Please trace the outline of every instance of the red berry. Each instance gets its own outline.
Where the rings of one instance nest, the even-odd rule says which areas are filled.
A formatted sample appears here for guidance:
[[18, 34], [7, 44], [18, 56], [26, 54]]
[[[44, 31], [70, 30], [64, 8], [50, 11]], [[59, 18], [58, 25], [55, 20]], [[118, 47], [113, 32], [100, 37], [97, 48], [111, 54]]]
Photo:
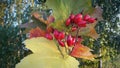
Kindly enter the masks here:
[[63, 41], [59, 40], [58, 41], [59, 45], [62, 47], [66, 46], [65, 45], [65, 43]]
[[89, 18], [88, 21], [90, 23], [94, 23], [96, 20], [96, 18]]
[[83, 18], [83, 20], [88, 21], [88, 19], [91, 17], [89, 15], [85, 15]]
[[78, 23], [79, 28], [80, 27], [86, 27], [86, 21], [82, 20]]
[[70, 18], [72, 22], [73, 22], [75, 15], [73, 14], [71, 14], [69, 18]]
[[72, 31], [76, 31], [77, 29], [77, 27], [72, 27], [71, 29]]
[[63, 32], [59, 32], [58, 39], [59, 39], [61, 40], [65, 38], [65, 33]]
[[52, 35], [48, 33], [48, 34], [45, 35], [45, 39], [46, 38], [50, 40], [54, 40], [53, 39]]
[[53, 34], [56, 39], [58, 40], [59, 39], [58, 35], [59, 37], [59, 31], [55, 30], [54, 30]]
[[69, 46], [73, 46], [74, 44], [74, 40], [71, 35], [68, 35], [67, 38], [67, 45]]
[[77, 14], [76, 16], [75, 14], [74, 23], [78, 24], [78, 21], [79, 23], [82, 19], [83, 15], [81, 14]]
[[73, 45], [75, 44], [76, 38], [74, 36], [73, 39], [72, 37]]
[[64, 25], [69, 26], [71, 23], [71, 19], [69, 17], [66, 21], [66, 24]]

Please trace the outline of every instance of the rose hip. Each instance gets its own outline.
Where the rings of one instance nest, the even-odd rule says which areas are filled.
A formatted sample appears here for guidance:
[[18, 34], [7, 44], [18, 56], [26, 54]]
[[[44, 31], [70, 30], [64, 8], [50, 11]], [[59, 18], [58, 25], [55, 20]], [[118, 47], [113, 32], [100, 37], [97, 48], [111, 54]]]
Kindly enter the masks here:
[[83, 20], [87, 21], [91, 18], [90, 17], [89, 15], [85, 15], [83, 18]]
[[45, 39], [46, 38], [50, 40], [53, 40], [53, 36], [52, 35], [48, 33], [48, 34], [45, 35]]
[[65, 25], [68, 26], [71, 24], [71, 19], [69, 17], [66, 21]]
[[79, 28], [80, 27], [86, 27], [86, 21], [82, 20], [78, 23]]
[[74, 22], [75, 15], [73, 14], [71, 14], [69, 18], [71, 19], [71, 22]]
[[69, 46], [73, 46], [74, 44], [74, 40], [71, 35], [68, 35], [67, 38], [67, 45]]
[[63, 41], [59, 40], [58, 41], [59, 45], [62, 47], [66, 46], [65, 45], [65, 43]]
[[89, 18], [88, 21], [90, 23], [94, 23], [96, 20], [96, 18]]
[[63, 32], [59, 32], [58, 36], [58, 40], [59, 39], [61, 40], [65, 38], [65, 33]]
[[79, 24], [77, 23], [81, 21], [83, 16], [81, 15], [83, 14], [77, 14], [76, 16], [75, 14], [74, 23], [77, 24]]
[[59, 31], [58, 30], [54, 30], [53, 34], [55, 38], [55, 39], [59, 39], [58, 34], [59, 36]]

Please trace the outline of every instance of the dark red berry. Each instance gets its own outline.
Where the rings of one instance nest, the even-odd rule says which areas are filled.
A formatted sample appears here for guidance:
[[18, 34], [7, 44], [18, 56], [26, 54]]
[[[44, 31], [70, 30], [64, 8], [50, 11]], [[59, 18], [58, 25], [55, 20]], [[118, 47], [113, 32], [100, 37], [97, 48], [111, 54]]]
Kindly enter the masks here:
[[90, 20], [90, 15], [85, 15], [83, 18], [83, 20], [88, 21], [89, 18]]
[[58, 39], [59, 39], [61, 40], [65, 38], [65, 33], [63, 32], [59, 32]]
[[74, 13], [73, 15], [72, 13], [69, 18], [71, 19], [71, 21], [72, 23], [75, 17]]
[[66, 46], [65, 45], [65, 43], [63, 41], [59, 40], [58, 41], [59, 45], [62, 47]]
[[75, 44], [76, 38], [74, 36], [73, 39], [72, 37], [73, 45]]
[[86, 21], [82, 20], [78, 23], [79, 28], [80, 27], [86, 27]]
[[94, 23], [96, 20], [96, 18], [89, 18], [88, 21], [90, 23]]
[[66, 21], [65, 25], [68, 26], [71, 24], [71, 19], [69, 17]]
[[58, 41], [59, 37], [59, 31], [58, 30], [54, 30], [53, 34], [56, 40], [57, 39]]
[[73, 46], [74, 45], [74, 41], [71, 35], [68, 35], [67, 38], [67, 45], [69, 46]]
[[45, 39], [46, 38], [50, 40], [53, 40], [53, 36], [52, 35], [48, 33], [48, 34], [45, 35]]
[[75, 14], [74, 23], [77, 24], [78, 24], [78, 21], [79, 23], [82, 19], [83, 15], [81, 14], [77, 14], [76, 16]]
[[72, 31], [76, 31], [77, 29], [77, 27], [72, 27], [71, 29]]

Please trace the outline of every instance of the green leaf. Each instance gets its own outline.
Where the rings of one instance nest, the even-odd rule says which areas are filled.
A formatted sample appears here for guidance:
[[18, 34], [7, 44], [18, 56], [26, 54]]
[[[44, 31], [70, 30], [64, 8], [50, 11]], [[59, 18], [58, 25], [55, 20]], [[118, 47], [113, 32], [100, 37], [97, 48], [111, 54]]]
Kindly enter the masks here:
[[53, 13], [56, 19], [63, 19], [67, 17], [68, 17], [71, 12], [74, 13], [79, 13], [83, 8], [85, 13], [89, 13], [93, 12], [93, 7], [91, 5], [91, 0], [84, 0], [86, 1], [80, 0], [48, 0], [46, 4], [50, 7], [48, 8], [52, 8], [53, 9]]

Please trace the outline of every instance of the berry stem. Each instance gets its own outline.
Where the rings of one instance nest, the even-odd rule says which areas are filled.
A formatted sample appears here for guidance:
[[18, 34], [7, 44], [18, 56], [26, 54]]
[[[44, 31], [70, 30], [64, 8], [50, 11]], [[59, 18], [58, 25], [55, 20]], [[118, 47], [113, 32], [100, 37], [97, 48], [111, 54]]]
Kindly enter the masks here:
[[60, 47], [56, 41], [57, 40], [54, 40], [60, 53], [64, 59], [64, 54], [63, 54], [61, 49], [60, 48]]
[[75, 45], [77, 43], [79, 31], [80, 29], [80, 27], [78, 27], [76, 34], [76, 38]]
[[[70, 51], [69, 47], [67, 46], [69, 45], [65, 45], [65, 49], [67, 54], [69, 55]], [[67, 35], [69, 34], [65, 33], [66, 37], [65, 36], [65, 41], [67, 41]]]
[[[74, 46], [75, 46], [76, 42], [77, 43], [79, 31], [80, 29], [80, 27], [77, 27], [76, 38]], [[72, 49], [73, 51], [73, 48]]]
[[68, 47], [69, 46], [65, 45], [65, 50], [68, 55], [69, 52]]
[[84, 10], [83, 8], [80, 13], [83, 14]]
[[62, 49], [61, 51], [59, 44], [58, 47], [57, 45], [58, 49], [60, 52], [63, 58], [64, 58], [64, 54], [62, 53]]

